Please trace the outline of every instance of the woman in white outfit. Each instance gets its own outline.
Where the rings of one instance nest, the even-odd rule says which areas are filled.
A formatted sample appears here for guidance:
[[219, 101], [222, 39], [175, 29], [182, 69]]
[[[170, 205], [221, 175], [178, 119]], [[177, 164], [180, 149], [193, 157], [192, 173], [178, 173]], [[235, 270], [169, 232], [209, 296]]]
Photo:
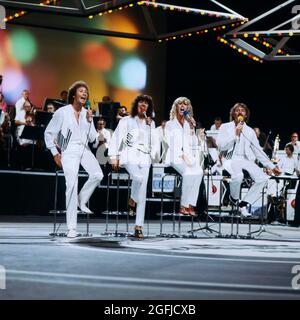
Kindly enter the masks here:
[[170, 112], [170, 119], [166, 124], [166, 130], [168, 143], [169, 147], [166, 158], [166, 166], [168, 164], [181, 174], [182, 178], [182, 189], [180, 213], [190, 215], [195, 215], [195, 209], [199, 193], [199, 190], [203, 175], [203, 171], [200, 165], [200, 160], [196, 151], [199, 141], [195, 133], [195, 121], [193, 118], [193, 111], [191, 103], [189, 99], [185, 97], [179, 97], [174, 102]]
[[152, 97], [145, 95], [138, 95], [134, 101], [130, 116], [123, 117], [119, 122], [117, 127], [113, 134], [110, 142], [108, 154], [111, 160], [113, 170], [118, 170], [119, 166], [124, 167], [130, 175], [132, 180], [131, 193], [131, 197], [128, 204], [130, 212], [136, 206], [136, 214], [135, 237], [142, 238], [143, 234], [142, 230], [144, 223], [145, 210], [147, 186], [150, 166], [158, 150], [159, 144], [155, 130], [155, 125], [151, 118], [153, 111]]
[[[66, 181], [66, 201], [68, 237], [73, 238], [77, 236], [76, 230], [77, 224], [77, 206], [79, 206], [80, 210], [87, 213], [91, 213], [86, 205], [95, 188], [103, 178], [103, 174], [97, 160], [88, 147], [88, 142], [93, 143], [98, 137], [92, 119], [92, 114], [91, 110], [86, 110], [84, 107], [88, 98], [89, 92], [87, 84], [79, 80], [73, 84], [69, 90], [68, 95], [68, 105], [61, 108], [56, 111], [53, 116], [45, 131], [45, 138], [46, 146], [51, 152], [57, 165], [63, 168]], [[80, 163], [90, 176], [77, 196], [78, 182], [78, 174]]]

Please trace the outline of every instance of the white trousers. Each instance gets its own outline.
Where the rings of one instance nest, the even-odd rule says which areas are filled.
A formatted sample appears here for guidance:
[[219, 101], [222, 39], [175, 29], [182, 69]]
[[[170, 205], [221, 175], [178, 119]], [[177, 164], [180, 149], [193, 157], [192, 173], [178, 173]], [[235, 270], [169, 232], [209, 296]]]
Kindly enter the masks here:
[[136, 225], [143, 227], [144, 223], [145, 213], [146, 199], [147, 191], [147, 187], [149, 172], [149, 166], [145, 166], [141, 167], [135, 164], [125, 164], [124, 166], [128, 173], [129, 173], [132, 180], [131, 191], [131, 197], [136, 203]]
[[247, 171], [254, 182], [250, 189], [242, 200], [248, 203], [253, 204], [261, 197], [261, 193], [267, 182], [269, 178], [258, 165], [257, 166], [254, 162], [247, 159], [231, 159], [230, 162], [231, 162], [229, 170], [228, 170], [231, 175], [230, 190], [231, 197], [235, 199], [240, 199], [240, 192], [241, 186], [244, 176], [242, 169]]
[[189, 207], [190, 205], [196, 207], [199, 193], [199, 190], [203, 175], [203, 171], [202, 168], [195, 166], [188, 166], [184, 161], [180, 163], [171, 163], [171, 165], [182, 177], [182, 187], [181, 202], [181, 206]]
[[80, 164], [81, 164], [90, 177], [88, 179], [80, 191], [79, 198], [80, 202], [86, 204], [97, 186], [103, 178], [103, 174], [99, 164], [89, 148], [83, 146], [78, 144], [69, 144], [68, 148], [62, 155], [62, 165], [66, 182], [66, 206], [67, 214], [66, 218], [68, 231], [72, 229], [76, 230], [77, 223], [78, 189], [78, 173]]

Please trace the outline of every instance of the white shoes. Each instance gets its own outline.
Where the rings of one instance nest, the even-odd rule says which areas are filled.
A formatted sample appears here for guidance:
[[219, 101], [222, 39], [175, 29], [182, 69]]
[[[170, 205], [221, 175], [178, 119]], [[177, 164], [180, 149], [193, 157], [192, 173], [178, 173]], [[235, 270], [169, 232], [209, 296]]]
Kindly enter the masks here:
[[252, 215], [252, 214], [248, 212], [247, 206], [246, 206], [239, 208], [239, 209], [241, 216], [241, 217], [248, 218], [246, 217], [251, 217]]
[[69, 231], [68, 229], [67, 237], [70, 238], [76, 238], [77, 237], [77, 233], [75, 229], [70, 229]]
[[93, 213], [83, 202], [82, 204], [79, 198], [78, 200], [78, 207], [80, 208], [81, 212], [88, 214], [92, 214]]

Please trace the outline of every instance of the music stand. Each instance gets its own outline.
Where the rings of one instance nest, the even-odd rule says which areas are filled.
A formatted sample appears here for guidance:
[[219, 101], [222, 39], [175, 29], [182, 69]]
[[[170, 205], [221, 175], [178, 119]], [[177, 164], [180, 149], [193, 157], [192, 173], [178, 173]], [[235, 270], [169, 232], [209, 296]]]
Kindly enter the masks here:
[[45, 112], [41, 111], [37, 111], [36, 114], [36, 123], [37, 127], [39, 127], [43, 128], [47, 127], [47, 126], [51, 120], [53, 116], [53, 113]]
[[43, 140], [44, 134], [43, 130], [41, 127], [33, 126], [25, 126], [22, 133], [20, 137], [22, 139], [26, 139], [31, 140], [33, 141], [32, 146], [32, 154], [31, 165], [32, 165], [31, 169], [35, 168], [34, 167], [34, 147], [37, 140]]

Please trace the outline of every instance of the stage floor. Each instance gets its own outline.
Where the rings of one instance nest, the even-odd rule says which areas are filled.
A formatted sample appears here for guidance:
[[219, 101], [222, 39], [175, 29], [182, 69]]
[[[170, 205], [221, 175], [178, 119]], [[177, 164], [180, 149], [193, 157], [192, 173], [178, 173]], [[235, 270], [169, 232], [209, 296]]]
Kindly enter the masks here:
[[[118, 299], [133, 300], [159, 300], [182, 299], [188, 300], [211, 299], [300, 299], [300, 290], [292, 289], [292, 268], [296, 265], [300, 265], [300, 229], [283, 226], [267, 226], [267, 230], [278, 233], [280, 237], [263, 232], [259, 239], [234, 239], [216, 238], [209, 234], [199, 231], [195, 232], [196, 238], [165, 238], [156, 236], [159, 232], [159, 221], [151, 221], [145, 225], [146, 238], [141, 240], [103, 235], [106, 223], [93, 221], [89, 228], [93, 236], [76, 238], [72, 240], [62, 237], [53, 238], [48, 235], [52, 230], [52, 224], [36, 222], [41, 218], [31, 219], [27, 218], [26, 222], [9, 222], [0, 224], [0, 264], [5, 268], [6, 290], [0, 290], [0, 299], [89, 299], [114, 300]], [[187, 221], [181, 224], [182, 234], [186, 234], [191, 226]], [[222, 224], [222, 234], [231, 234], [230, 224]], [[164, 232], [172, 234], [172, 224], [169, 222], [164, 225]], [[240, 225], [240, 234], [247, 234], [248, 225]], [[78, 231], [85, 233], [85, 224], [80, 223]], [[119, 226], [119, 231], [127, 231], [123, 221]], [[62, 225], [59, 231], [64, 233], [66, 225]], [[114, 232], [114, 225], [110, 224], [109, 231]], [[257, 230], [259, 226], [254, 224], [251, 230]], [[219, 225], [215, 224], [211, 227], [217, 230]], [[134, 225], [130, 224], [130, 232]], [[199, 227], [197, 222], [194, 227]]]

